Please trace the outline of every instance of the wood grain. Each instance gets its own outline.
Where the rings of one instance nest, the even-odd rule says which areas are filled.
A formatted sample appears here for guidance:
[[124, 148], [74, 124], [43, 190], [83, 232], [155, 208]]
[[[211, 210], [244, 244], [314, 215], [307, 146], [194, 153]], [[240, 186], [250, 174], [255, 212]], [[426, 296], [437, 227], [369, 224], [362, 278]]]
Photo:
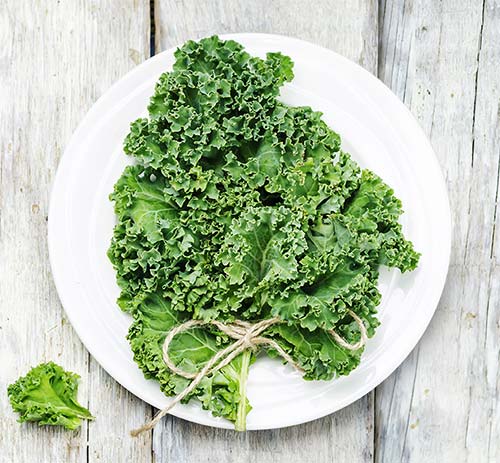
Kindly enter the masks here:
[[[42, 462], [61, 463], [99, 461], [151, 461], [151, 443], [149, 437], [138, 441], [127, 438], [125, 430], [134, 423], [142, 422], [150, 413], [150, 407], [132, 397], [105, 374], [85, 350], [65, 317], [52, 281], [46, 241], [49, 192], [62, 151], [77, 124], [96, 99], [118, 78], [149, 55], [149, 4], [132, 0], [78, 1], [69, 0], [21, 2], [6, 0], [0, 10], [0, 84], [0, 166], [0, 312], [0, 461], [5, 463]], [[74, 433], [56, 429], [17, 424], [5, 393], [6, 386], [32, 366], [51, 359], [82, 376], [79, 399], [94, 412], [98, 419]]]
[[408, 105], [430, 138], [443, 168], [449, 189], [454, 225], [454, 239], [448, 280], [438, 311], [419, 346], [397, 372], [376, 391], [376, 461], [383, 462], [499, 462], [499, 425], [498, 368], [500, 344], [498, 264], [500, 255], [495, 232], [498, 199], [500, 79], [500, 1], [388, 1], [381, 4], [380, 76]]
[[[156, 49], [160, 51], [181, 44], [186, 40], [210, 35], [235, 32], [264, 32], [294, 36], [328, 47], [359, 63], [372, 72], [376, 73], [377, 61], [377, 3], [373, 1], [324, 0], [318, 1], [276, 1], [260, 0], [251, 2], [244, 0], [214, 1], [209, 0], [193, 1], [164, 0], [155, 2], [156, 30]], [[219, 430], [196, 425], [173, 417], [167, 417], [154, 432], [153, 446], [156, 462], [222, 462], [301, 463], [314, 457], [316, 462], [344, 461], [371, 462], [373, 455], [373, 400], [370, 394], [351, 406], [333, 415], [311, 423], [286, 429], [238, 434], [233, 431]]]

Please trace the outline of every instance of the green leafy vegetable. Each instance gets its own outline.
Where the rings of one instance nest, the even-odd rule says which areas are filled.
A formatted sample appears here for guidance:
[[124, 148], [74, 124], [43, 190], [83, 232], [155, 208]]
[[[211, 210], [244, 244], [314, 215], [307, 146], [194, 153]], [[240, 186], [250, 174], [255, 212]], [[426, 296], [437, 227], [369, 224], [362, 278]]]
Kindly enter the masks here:
[[[293, 79], [292, 60], [279, 53], [269, 53], [265, 59], [249, 56], [238, 43], [213, 37], [196, 42], [190, 41], [176, 51], [174, 69], [161, 75], [148, 107], [149, 117], [135, 120], [123, 146], [136, 163], [126, 168], [111, 194], [118, 220], [108, 254], [116, 270], [121, 293], [118, 304], [135, 319], [128, 336], [136, 361], [147, 377], [157, 379], [166, 395], [178, 394], [188, 382], [165, 367], [161, 350], [166, 333], [174, 326], [189, 319], [218, 320], [229, 323], [237, 319], [253, 322], [277, 315], [284, 323], [270, 327], [264, 334], [274, 339], [305, 371], [305, 379], [328, 379], [347, 374], [359, 364], [362, 349], [351, 351], [337, 344], [327, 331], [333, 329], [351, 344], [360, 339], [359, 329], [348, 311], [358, 314], [372, 336], [378, 323], [375, 315], [381, 296], [377, 288], [379, 265], [399, 268], [403, 272], [416, 268], [419, 256], [404, 237], [398, 220], [403, 208], [390, 187], [371, 171], [361, 169], [341, 147], [340, 137], [321, 120], [321, 114], [308, 107], [289, 107], [278, 100], [280, 87]], [[241, 430], [250, 407], [245, 396], [245, 381], [254, 353], [244, 353], [215, 375], [205, 378], [191, 396], [197, 397], [205, 409], [236, 422]], [[218, 351], [232, 341], [212, 327], [181, 333], [170, 343], [170, 356], [186, 370], [197, 371]]]
[[79, 375], [66, 371], [58, 365], [52, 362], [40, 364], [29, 371], [26, 376], [20, 378], [14, 383], [8, 386], [8, 395], [14, 411], [20, 413], [19, 422], [34, 421], [42, 425], [59, 425], [71, 430], [77, 429], [81, 423], [81, 419], [93, 420], [91, 413], [77, 402], [77, 392]]

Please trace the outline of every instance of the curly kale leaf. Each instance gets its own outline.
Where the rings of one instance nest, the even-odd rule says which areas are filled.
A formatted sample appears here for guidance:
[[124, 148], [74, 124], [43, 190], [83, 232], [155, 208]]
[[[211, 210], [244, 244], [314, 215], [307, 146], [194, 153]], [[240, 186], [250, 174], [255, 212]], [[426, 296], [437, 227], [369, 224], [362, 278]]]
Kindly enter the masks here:
[[269, 53], [266, 60], [252, 57], [243, 51], [242, 46], [232, 41], [222, 42], [216, 36], [199, 42], [188, 42], [175, 53], [176, 60], [173, 71], [162, 75], [159, 80], [149, 106], [149, 119], [139, 119], [133, 124], [125, 142], [125, 153], [135, 156], [140, 162], [162, 170], [167, 175], [179, 175], [182, 170], [185, 175], [176, 186], [187, 192], [196, 187], [193, 168], [199, 163], [209, 164], [218, 162], [221, 149], [238, 148], [244, 141], [253, 142], [263, 138], [270, 118], [275, 108], [280, 85], [293, 78], [291, 59], [278, 53]]
[[[340, 137], [310, 107], [290, 107], [277, 100], [281, 86], [293, 79], [291, 59], [279, 53], [268, 53], [265, 59], [249, 56], [238, 43], [214, 37], [187, 43], [176, 52], [173, 70], [161, 75], [149, 104], [149, 115], [134, 122], [123, 146], [137, 164], [126, 168], [111, 196], [118, 219], [108, 256], [114, 265], [121, 293], [118, 304], [135, 318], [128, 337], [136, 360], [147, 377], [157, 379], [166, 395], [177, 394], [188, 382], [169, 371], [161, 358], [161, 344], [169, 328], [188, 319], [216, 320], [229, 323], [237, 319], [253, 322], [277, 315], [284, 323], [269, 328], [263, 335], [272, 337], [305, 369], [305, 379], [326, 379], [347, 374], [358, 365], [363, 349], [353, 352], [337, 345], [327, 331], [333, 329], [352, 344], [359, 340], [359, 328], [349, 315], [350, 310], [360, 317], [372, 337], [378, 324], [375, 311], [382, 298], [377, 288], [379, 266], [397, 267], [403, 272], [414, 270], [420, 256], [404, 236], [399, 219], [403, 210], [392, 189], [373, 173], [362, 169], [341, 147]], [[243, 426], [248, 405], [244, 392], [245, 377], [253, 356], [245, 353], [212, 377], [205, 378], [192, 396], [201, 400], [204, 407]], [[177, 335], [171, 346], [171, 355], [186, 369], [196, 370], [230, 341], [211, 327]]]
[[[160, 293], [148, 294], [138, 305], [134, 313], [134, 320], [129, 331], [128, 338], [136, 361], [146, 377], [157, 379], [162, 390], [169, 395], [178, 394], [189, 384], [189, 380], [173, 373], [168, 369], [163, 360], [162, 347], [166, 334], [169, 330], [187, 319], [186, 315], [174, 311], [169, 300]], [[246, 398], [244, 386], [250, 364], [254, 359], [252, 353], [247, 351], [236, 358], [229, 364], [210, 377], [205, 377], [192, 394], [184, 400], [188, 401], [193, 397], [197, 397], [204, 408], [209, 410], [216, 416], [222, 416], [233, 421], [243, 421], [251, 408]], [[183, 332], [174, 337], [169, 347], [169, 356], [176, 365], [185, 371], [194, 373], [200, 370], [219, 350], [227, 345], [228, 339], [211, 332], [206, 329], [198, 328]]]
[[26, 376], [20, 378], [14, 383], [8, 386], [8, 394], [13, 410], [20, 414], [19, 422], [33, 421], [43, 425], [59, 425], [70, 430], [77, 429], [81, 424], [82, 419], [92, 420], [94, 418], [89, 411], [78, 403], [77, 394], [79, 375], [66, 371], [58, 365], [52, 362], [40, 364], [29, 371]]

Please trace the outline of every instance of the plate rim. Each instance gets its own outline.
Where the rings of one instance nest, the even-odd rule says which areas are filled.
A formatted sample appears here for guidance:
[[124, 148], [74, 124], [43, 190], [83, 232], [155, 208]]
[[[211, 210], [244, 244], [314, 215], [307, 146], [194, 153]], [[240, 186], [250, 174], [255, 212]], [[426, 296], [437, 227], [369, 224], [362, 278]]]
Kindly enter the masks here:
[[[449, 197], [444, 177], [436, 155], [428, 138], [411, 112], [397, 96], [378, 78], [356, 63], [329, 49], [311, 42], [284, 35], [259, 33], [236, 33], [234, 34], [218, 34], [222, 40], [241, 40], [247, 38], [256, 38], [283, 41], [310, 48], [317, 52], [329, 54], [365, 78], [380, 91], [411, 121], [413, 134], [424, 144], [429, 155], [426, 162], [432, 162], [431, 168], [437, 176], [435, 186], [439, 188], [441, 198], [444, 202], [444, 214], [443, 223], [447, 227], [439, 231], [447, 243], [437, 280], [435, 295], [432, 302], [433, 310], [429, 311], [409, 337], [402, 351], [391, 362], [389, 367], [384, 367], [382, 374], [377, 374], [376, 380], [370, 379], [351, 397], [343, 404], [324, 409], [321, 414], [316, 413], [312, 416], [290, 419], [278, 426], [268, 426], [264, 423], [248, 430], [260, 430], [281, 428], [308, 422], [336, 412], [358, 400], [376, 388], [401, 365], [420, 341], [436, 311], [443, 293], [449, 268], [452, 240], [452, 221]], [[67, 144], [59, 162], [50, 193], [48, 217], [48, 246], [51, 271], [58, 295], [70, 323], [87, 350], [110, 376], [130, 392], [149, 404], [157, 406], [142, 395], [141, 391], [117, 379], [110, 364], [97, 350], [92, 347], [92, 343], [85, 331], [79, 326], [71, 311], [68, 292], [63, 282], [63, 271], [55, 260], [58, 248], [65, 246], [56, 238], [56, 222], [62, 212], [56, 213], [65, 189], [65, 173], [70, 168], [71, 152], [79, 142], [80, 135], [88, 123], [99, 111], [100, 107], [110, 100], [125, 81], [131, 81], [141, 74], [141, 70], [153, 62], [173, 53], [178, 47], [174, 46], [148, 59], [128, 72], [107, 89], [103, 94], [91, 107], [80, 121]], [[220, 428], [233, 429], [232, 423], [225, 420], [209, 421], [194, 415], [183, 407], [175, 407], [169, 414], [197, 423]]]

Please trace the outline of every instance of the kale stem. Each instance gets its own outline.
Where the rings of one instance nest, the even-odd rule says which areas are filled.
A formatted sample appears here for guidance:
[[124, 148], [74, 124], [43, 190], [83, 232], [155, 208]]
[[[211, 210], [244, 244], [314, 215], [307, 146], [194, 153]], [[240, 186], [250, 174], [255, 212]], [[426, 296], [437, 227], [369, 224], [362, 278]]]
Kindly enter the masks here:
[[239, 400], [237, 414], [235, 424], [235, 431], [246, 431], [247, 400], [247, 383], [249, 368], [252, 352], [248, 349], [242, 353], [241, 367], [241, 371], [239, 377]]

